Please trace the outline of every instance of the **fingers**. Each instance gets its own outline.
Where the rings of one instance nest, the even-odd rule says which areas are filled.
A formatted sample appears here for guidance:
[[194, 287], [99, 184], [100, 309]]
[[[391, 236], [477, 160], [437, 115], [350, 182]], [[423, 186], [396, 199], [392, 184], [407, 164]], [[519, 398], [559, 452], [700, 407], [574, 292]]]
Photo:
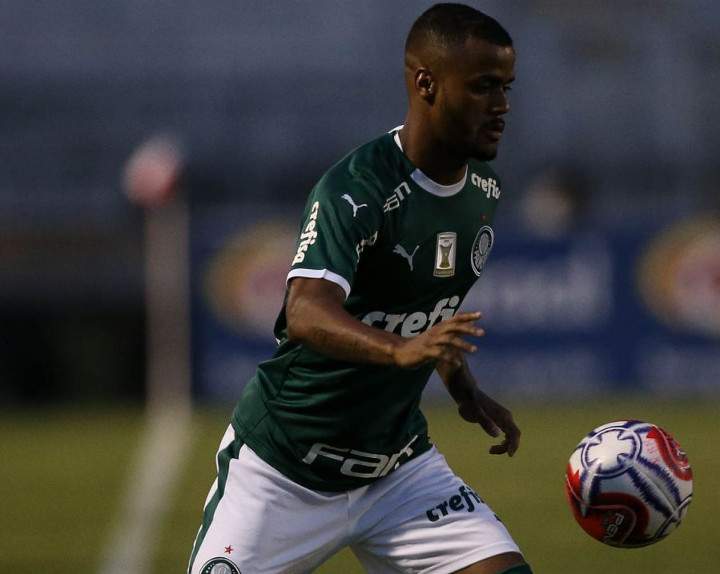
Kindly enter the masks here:
[[502, 443], [495, 445], [491, 446], [489, 450], [489, 454], [503, 454], [507, 453], [509, 457], [513, 457], [519, 446], [517, 441], [514, 442], [506, 437]]
[[428, 359], [434, 360], [438, 362], [442, 362], [447, 363], [459, 368], [463, 366], [463, 360], [462, 355], [457, 351], [462, 351], [468, 353], [473, 353], [477, 351], [477, 347], [459, 338], [455, 338], [456, 340], [452, 342], [438, 342], [428, 349], [427, 353]]
[[480, 406], [472, 403], [467, 403], [460, 406], [459, 411], [462, 417], [466, 420], [478, 423], [489, 436], [497, 437], [504, 431], [505, 437], [501, 443], [490, 447], [489, 452], [491, 454], [499, 455], [507, 453], [511, 458], [519, 448], [520, 431], [511, 419], [503, 424], [503, 429], [486, 414]]
[[439, 332], [449, 332], [459, 334], [466, 334], [474, 336], [483, 336], [485, 333], [484, 329], [477, 327], [474, 323], [482, 317], [482, 313], [478, 312], [461, 313], [447, 320], [435, 325], [434, 329]]
[[[433, 334], [429, 341], [432, 347], [432, 357], [436, 359], [445, 361], [460, 366], [463, 361], [457, 356], [457, 352], [474, 353], [477, 351], [477, 346], [470, 342], [450, 332], [437, 332]], [[462, 333], [478, 336], [482, 336], [484, 331], [471, 328], [466, 326], [462, 328]]]
[[507, 448], [508, 455], [512, 457], [515, 454], [519, 447], [521, 432], [511, 420], [511, 428], [506, 432]]
[[505, 430], [505, 437], [501, 444], [493, 445], [489, 450], [490, 454], [502, 454], [507, 453], [511, 458], [519, 448], [519, 444], [521, 432], [511, 419]]
[[511, 458], [518, 449], [520, 440], [521, 432], [514, 421], [511, 412], [493, 401], [488, 397], [484, 397], [490, 414], [487, 413], [484, 408], [477, 407], [478, 414], [476, 420], [488, 434], [495, 437], [499, 436], [501, 432], [505, 435], [502, 443], [491, 446], [489, 450], [490, 454], [508, 454]]
[[482, 315], [478, 312], [473, 313], [465, 313], [458, 315], [447, 321], [442, 322], [431, 329], [427, 334], [434, 344], [439, 344], [450, 347], [463, 352], [474, 353], [477, 349], [477, 347], [460, 336], [469, 336], [482, 337], [485, 333], [484, 329], [478, 327], [473, 323]]
[[462, 359], [458, 356], [457, 352], [450, 349], [444, 346], [438, 345], [429, 350], [429, 358], [451, 364], [457, 367], [462, 367]]
[[[475, 326], [474, 322], [482, 316], [480, 312], [473, 312], [469, 313], [461, 313], [436, 325], [416, 338], [413, 345], [415, 352], [421, 353], [421, 360], [430, 360], [441, 361], [460, 368], [463, 363], [463, 358], [458, 356], [458, 352], [467, 353], [473, 353], [477, 351], [477, 346], [463, 338], [463, 336], [473, 336], [480, 337], [486, 334], [484, 330]], [[407, 364], [414, 365], [418, 361], [411, 361]]]
[[446, 322], [450, 323], [454, 322], [458, 322], [477, 321], [482, 317], [482, 313], [478, 311], [472, 312], [465, 312], [459, 313], [455, 315]]
[[447, 325], [443, 325], [443, 328], [438, 330], [440, 332], [458, 334], [464, 334], [479, 337], [483, 336], [485, 333], [484, 329], [475, 326], [471, 324], [449, 324]]
[[459, 337], [448, 334], [446, 334], [437, 338], [436, 342], [441, 344], [445, 346], [450, 346], [462, 351], [473, 353], [477, 350], [477, 347], [473, 344]]
[[500, 428], [488, 417], [483, 413], [478, 419], [477, 421], [487, 434], [493, 437], [498, 437], [501, 433]]

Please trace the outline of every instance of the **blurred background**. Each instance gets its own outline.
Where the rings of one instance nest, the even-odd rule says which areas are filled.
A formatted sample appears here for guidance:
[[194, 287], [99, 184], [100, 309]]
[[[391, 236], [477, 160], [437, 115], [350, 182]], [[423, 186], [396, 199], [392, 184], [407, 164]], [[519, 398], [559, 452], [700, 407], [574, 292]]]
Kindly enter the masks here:
[[[243, 0], [232, 2], [75, 0], [62, 3], [5, 0], [0, 21], [0, 358], [0, 493], [5, 510], [0, 521], [0, 571], [105, 572], [183, 571], [214, 471], [212, 458], [233, 404], [256, 364], [274, 352], [272, 325], [280, 306], [304, 198], [322, 173], [349, 150], [403, 123], [406, 100], [401, 76], [404, 38], [414, 19], [433, 2]], [[539, 572], [660, 572], [712, 572], [720, 554], [701, 513], [720, 512], [717, 446], [720, 434], [720, 171], [715, 157], [720, 144], [720, 6], [708, 0], [612, 1], [600, 3], [560, 1], [470, 2], [502, 22], [514, 38], [518, 59], [507, 129], [495, 167], [503, 179], [503, 198], [496, 219], [497, 242], [487, 270], [463, 307], [483, 310], [487, 333], [472, 364], [484, 387], [504, 399], [525, 423], [525, 462], [518, 462], [509, 485], [497, 485], [490, 470], [506, 473], [509, 462], [486, 461], [483, 436], [476, 436], [478, 461], [465, 470], [499, 507]], [[706, 497], [676, 535], [652, 549], [620, 554], [589, 540], [573, 523], [560, 494], [565, 460], [578, 440], [596, 424], [627, 417], [651, 417], [677, 437], [695, 466], [697, 495]], [[427, 409], [439, 443], [464, 466], [464, 453], [448, 436], [477, 431], [456, 425], [447, 399], [434, 381], [427, 390]], [[557, 535], [541, 544], [528, 505], [557, 525]], [[324, 571], [358, 568], [345, 554]]]

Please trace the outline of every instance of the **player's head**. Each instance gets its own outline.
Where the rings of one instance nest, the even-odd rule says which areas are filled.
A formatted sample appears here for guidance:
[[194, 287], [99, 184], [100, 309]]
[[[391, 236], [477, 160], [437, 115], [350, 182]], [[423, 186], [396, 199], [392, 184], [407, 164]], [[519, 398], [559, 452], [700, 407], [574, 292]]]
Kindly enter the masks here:
[[423, 13], [414, 23], [407, 37], [405, 51], [405, 75], [410, 103], [410, 112], [427, 124], [431, 136], [450, 154], [459, 158], [474, 157], [483, 160], [494, 159], [504, 126], [503, 116], [509, 109], [507, 92], [514, 77], [515, 54], [511, 37], [495, 19], [471, 7], [462, 4], [444, 3], [435, 5]]

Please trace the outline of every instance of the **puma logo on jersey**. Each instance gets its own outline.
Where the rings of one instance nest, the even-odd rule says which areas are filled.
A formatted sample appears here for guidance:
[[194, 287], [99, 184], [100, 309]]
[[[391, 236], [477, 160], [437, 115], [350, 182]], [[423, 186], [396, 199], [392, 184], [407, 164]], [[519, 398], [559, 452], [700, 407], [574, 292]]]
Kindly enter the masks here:
[[458, 489], [459, 494], [455, 494], [451, 496], [446, 500], [440, 503], [434, 507], [426, 511], [427, 518], [432, 522], [436, 522], [443, 517], [448, 516], [449, 512], [458, 512], [462, 510], [469, 512], [473, 512], [483, 501], [472, 488], [466, 485], [461, 485]]
[[494, 178], [482, 178], [477, 174], [473, 173], [471, 177], [471, 182], [485, 192], [488, 199], [492, 196], [493, 198], [498, 199], [500, 198], [501, 192], [500, 188]]
[[411, 271], [413, 271], [413, 258], [416, 252], [419, 248], [419, 245], [416, 246], [412, 253], [413, 254], [408, 254], [402, 245], [398, 244], [394, 248], [393, 252], [399, 255], [407, 260]]
[[312, 206], [309, 215], [308, 222], [305, 227], [299, 238], [299, 242], [297, 251], [292, 263], [292, 265], [300, 263], [304, 260], [308, 248], [315, 243], [318, 235], [317, 231], [315, 231], [319, 209], [319, 202], [316, 201]]
[[358, 210], [363, 207], [369, 206], [365, 203], [357, 205], [349, 194], [345, 194], [341, 196], [341, 198], [347, 201], [351, 206], [353, 210], [353, 217], [355, 218]]
[[387, 314], [381, 311], [374, 311], [366, 314], [362, 319], [363, 323], [392, 332], [397, 332], [404, 337], [413, 337], [430, 328], [438, 321], [448, 320], [454, 316], [460, 303], [460, 297], [456, 295], [449, 298], [440, 299], [429, 314], [419, 311], [410, 313], [394, 314]]

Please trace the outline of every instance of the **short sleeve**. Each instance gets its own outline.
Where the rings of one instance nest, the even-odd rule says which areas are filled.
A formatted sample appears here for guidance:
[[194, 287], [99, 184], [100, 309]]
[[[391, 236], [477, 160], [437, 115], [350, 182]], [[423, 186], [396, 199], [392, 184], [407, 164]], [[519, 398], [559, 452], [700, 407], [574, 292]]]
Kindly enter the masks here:
[[334, 282], [343, 288], [347, 297], [351, 291], [357, 268], [363, 251], [376, 243], [383, 220], [382, 205], [377, 196], [367, 185], [354, 181], [346, 182], [332, 178], [324, 178], [315, 188], [308, 199], [290, 271], [287, 277], [288, 281], [295, 277], [321, 278]]

